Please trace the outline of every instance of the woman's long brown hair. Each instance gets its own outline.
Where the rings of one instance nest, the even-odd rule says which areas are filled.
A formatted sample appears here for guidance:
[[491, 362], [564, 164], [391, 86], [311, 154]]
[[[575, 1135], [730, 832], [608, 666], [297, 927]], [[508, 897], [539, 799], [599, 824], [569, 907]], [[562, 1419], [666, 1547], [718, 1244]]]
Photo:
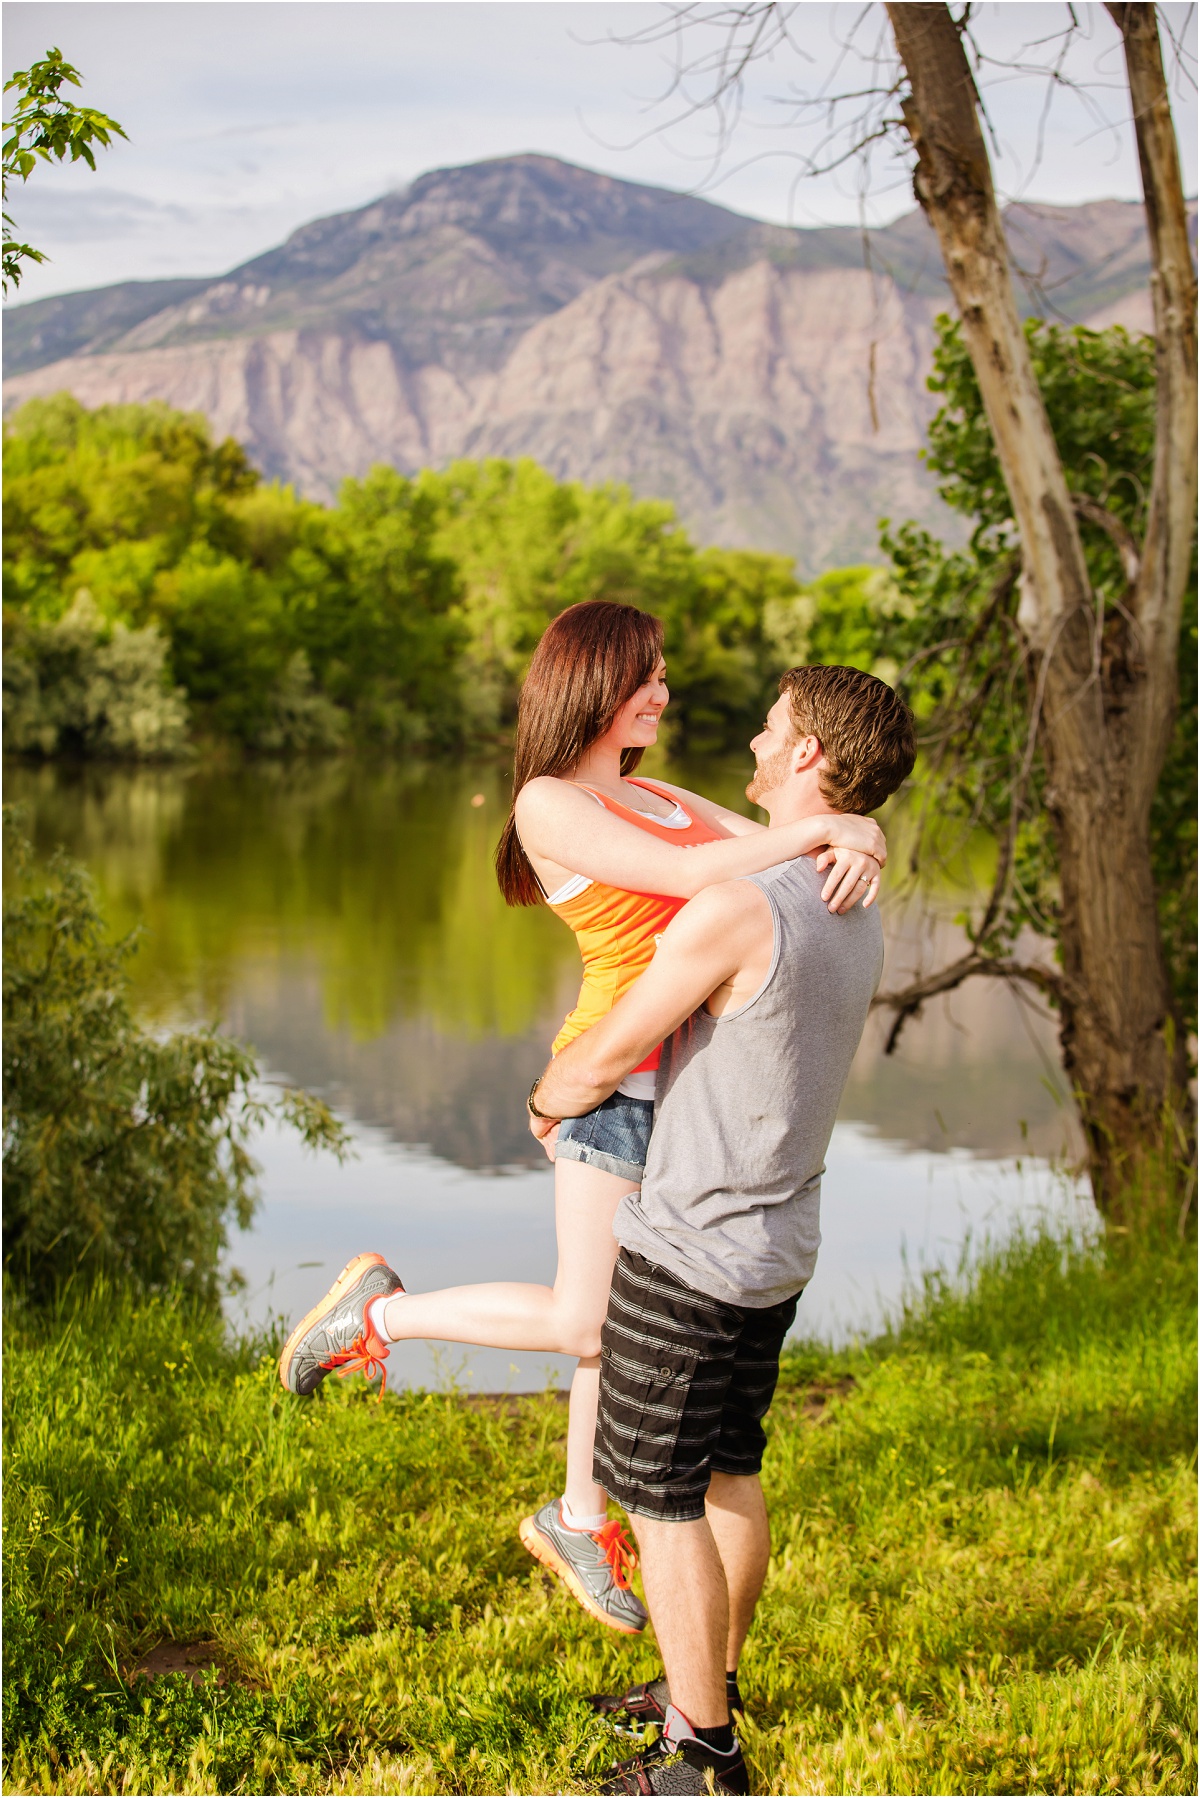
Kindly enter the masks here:
[[[589, 747], [608, 731], [620, 709], [651, 677], [663, 651], [663, 626], [658, 618], [632, 607], [606, 601], [587, 601], [568, 608], [549, 625], [536, 648], [521, 694], [514, 751], [513, 806], [524, 785], [536, 777], [568, 775]], [[517, 833], [512, 807], [494, 855], [499, 886], [509, 905], [530, 907], [545, 897]], [[621, 753], [621, 774], [631, 773], [638, 765], [644, 751], [633, 747]]]

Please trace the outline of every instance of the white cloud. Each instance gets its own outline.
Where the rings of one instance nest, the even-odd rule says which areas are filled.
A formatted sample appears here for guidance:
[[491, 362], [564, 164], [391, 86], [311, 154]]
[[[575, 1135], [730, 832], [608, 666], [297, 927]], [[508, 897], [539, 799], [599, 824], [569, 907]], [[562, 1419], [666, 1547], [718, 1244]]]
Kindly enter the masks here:
[[[664, 89], [670, 65], [665, 46], [616, 43], [664, 14], [654, 0], [503, 0], [397, 4], [394, 0], [16, 0], [6, 7], [5, 71], [25, 65], [54, 43], [83, 70], [86, 100], [121, 119], [132, 140], [104, 154], [95, 177], [83, 168], [39, 168], [13, 208], [22, 229], [54, 259], [25, 278], [20, 299], [137, 277], [220, 272], [267, 248], [312, 217], [361, 205], [432, 167], [535, 149], [630, 179], [686, 189], [704, 179], [711, 142], [711, 118], [656, 132], [669, 113], [648, 103]], [[1001, 144], [997, 177], [1007, 191], [1065, 203], [1139, 193], [1115, 30], [1099, 5], [1076, 7], [1085, 29], [1071, 65], [1119, 125], [1100, 131], [1077, 98], [1059, 93], [1049, 115], [1042, 168], [1029, 175], [1045, 84], [1030, 78], [992, 79], [988, 96]], [[802, 134], [780, 129], [778, 97], [831, 66], [839, 35], [862, 9], [809, 2], [793, 16], [811, 63], [780, 57], [754, 70], [748, 113], [710, 197], [754, 216], [798, 222], [856, 222], [859, 202], [852, 170], [800, 184], [787, 152]], [[1005, 54], [1059, 26], [1065, 6], [1022, 2], [977, 7], [980, 34]], [[875, 160], [872, 217], [887, 218], [912, 205], [904, 162], [889, 150]], [[1178, 99], [1180, 147], [1193, 158], [1194, 94]], [[1189, 8], [1167, 8], [1182, 23]]]

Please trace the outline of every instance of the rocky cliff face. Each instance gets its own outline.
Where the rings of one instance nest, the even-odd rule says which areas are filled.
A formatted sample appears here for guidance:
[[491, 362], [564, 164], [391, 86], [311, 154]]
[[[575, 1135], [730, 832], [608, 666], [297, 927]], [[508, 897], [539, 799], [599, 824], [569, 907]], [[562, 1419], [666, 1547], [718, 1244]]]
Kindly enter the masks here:
[[[544, 158], [526, 157], [436, 173], [360, 212], [317, 222], [222, 281], [155, 297], [144, 283], [12, 309], [6, 341], [24, 368], [5, 382], [5, 408], [65, 387], [87, 405], [155, 399], [207, 414], [216, 433], [236, 436], [265, 471], [321, 498], [380, 460], [409, 471], [463, 456], [532, 456], [560, 477], [625, 481], [639, 494], [669, 497], [701, 540], [785, 550], [808, 572], [872, 555], [879, 516], [945, 520], [917, 454], [935, 400], [925, 389], [933, 317], [947, 302], [931, 233], [917, 214], [876, 235], [868, 272], [857, 231], [788, 231], [756, 224], [706, 202], [596, 176]], [[1114, 203], [1076, 209], [1022, 208], [1009, 215], [1009, 233], [1035, 299], [1048, 290], [1059, 314], [1146, 328], [1145, 243], [1140, 208]]]

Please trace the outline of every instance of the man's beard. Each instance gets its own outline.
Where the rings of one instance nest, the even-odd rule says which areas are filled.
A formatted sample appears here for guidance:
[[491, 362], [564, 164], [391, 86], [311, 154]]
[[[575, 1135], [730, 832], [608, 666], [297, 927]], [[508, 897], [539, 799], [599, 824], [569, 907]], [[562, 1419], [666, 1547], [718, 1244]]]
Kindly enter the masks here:
[[746, 788], [746, 796], [751, 802], [758, 803], [786, 782], [790, 771], [792, 748], [782, 748], [760, 763], [752, 780]]

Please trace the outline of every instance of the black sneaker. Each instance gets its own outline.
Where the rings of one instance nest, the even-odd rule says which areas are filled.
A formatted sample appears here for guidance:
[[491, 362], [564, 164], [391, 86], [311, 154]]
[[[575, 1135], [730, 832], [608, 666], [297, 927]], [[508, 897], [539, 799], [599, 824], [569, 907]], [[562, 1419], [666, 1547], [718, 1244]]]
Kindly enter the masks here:
[[596, 1713], [611, 1719], [618, 1733], [639, 1736], [652, 1724], [662, 1727], [670, 1698], [668, 1682], [664, 1676], [653, 1681], [632, 1686], [623, 1694], [592, 1694], [587, 1700]]
[[695, 1738], [686, 1738], [676, 1744], [660, 1736], [654, 1744], [612, 1769], [607, 1780], [595, 1789], [599, 1794], [642, 1794], [693, 1795], [698, 1798], [714, 1793], [744, 1795], [750, 1793], [748, 1771], [739, 1745], [730, 1756], [719, 1755]]
[[[635, 1685], [622, 1694], [592, 1694], [587, 1700], [596, 1713], [611, 1719], [618, 1733], [638, 1737], [651, 1725], [662, 1727], [670, 1700], [669, 1686], [665, 1676], [647, 1683]], [[744, 1715], [745, 1707], [736, 1683], [727, 1693], [731, 1716]]]

